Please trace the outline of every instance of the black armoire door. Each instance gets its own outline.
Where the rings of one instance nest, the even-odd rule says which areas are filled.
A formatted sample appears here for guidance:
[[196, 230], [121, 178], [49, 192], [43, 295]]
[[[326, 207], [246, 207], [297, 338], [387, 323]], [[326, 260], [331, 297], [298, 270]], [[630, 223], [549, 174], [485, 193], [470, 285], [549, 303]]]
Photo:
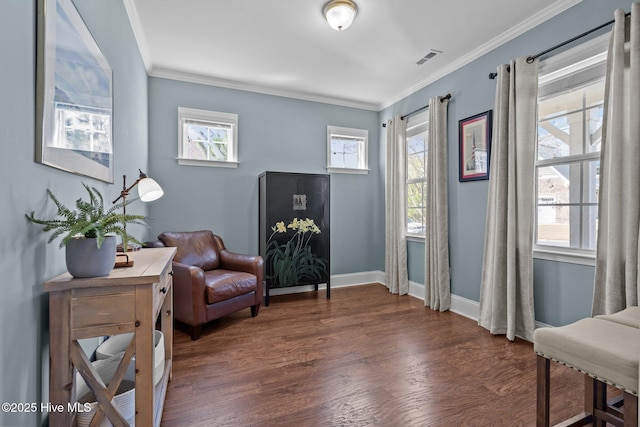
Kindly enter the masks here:
[[259, 224], [260, 254], [265, 260], [265, 306], [269, 305], [269, 289], [306, 285], [315, 285], [316, 291], [319, 283], [326, 283], [327, 298], [330, 298], [330, 226], [329, 222], [330, 202], [330, 176], [325, 174], [311, 174], [280, 172], [264, 172], [259, 177]]

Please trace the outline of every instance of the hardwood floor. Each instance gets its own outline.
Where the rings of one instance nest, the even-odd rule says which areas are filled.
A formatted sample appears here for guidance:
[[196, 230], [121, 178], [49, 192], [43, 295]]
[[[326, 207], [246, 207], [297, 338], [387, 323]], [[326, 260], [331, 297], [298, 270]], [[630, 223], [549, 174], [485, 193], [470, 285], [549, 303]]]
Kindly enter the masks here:
[[[536, 360], [532, 344], [521, 340], [510, 342], [503, 336], [492, 336], [474, 321], [451, 312], [440, 313], [424, 307], [422, 301], [406, 296], [392, 296], [383, 285], [374, 284], [333, 290], [331, 300], [326, 300], [324, 291], [273, 297], [269, 307], [262, 307], [257, 318], [250, 318], [249, 309], [215, 321], [204, 327], [201, 338], [194, 343], [180, 326], [175, 330], [173, 378], [169, 384], [162, 422], [163, 426], [525, 426], [535, 426]], [[581, 412], [583, 375], [554, 363], [552, 370], [552, 424]]]

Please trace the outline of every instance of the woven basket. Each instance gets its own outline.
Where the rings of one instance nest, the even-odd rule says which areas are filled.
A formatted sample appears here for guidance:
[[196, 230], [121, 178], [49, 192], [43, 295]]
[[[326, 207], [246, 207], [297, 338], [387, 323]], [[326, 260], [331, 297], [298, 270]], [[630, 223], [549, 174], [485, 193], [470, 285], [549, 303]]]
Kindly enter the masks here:
[[[114, 335], [102, 343], [96, 350], [96, 359], [101, 360], [108, 359], [115, 356], [119, 356], [122, 358], [126, 349], [130, 343], [133, 336], [132, 332], [126, 334]], [[165, 358], [164, 337], [161, 331], [154, 330], [154, 358], [153, 367], [154, 365], [153, 380], [155, 385], [159, 382], [164, 372]], [[135, 363], [135, 356], [134, 356], [128, 369], [134, 369]]]
[[[135, 426], [135, 370], [130, 366], [126, 372], [118, 390], [112, 400], [114, 406], [131, 426]], [[86, 403], [90, 403], [91, 407], [90, 411], [82, 412], [78, 412], [76, 418], [76, 423], [77, 427], [88, 427], [96, 412], [98, 405], [95, 397], [79, 373], [77, 374], [76, 381], [76, 400], [81, 404]], [[122, 354], [103, 360], [99, 360], [92, 363], [103, 383], [107, 386], [113, 377], [122, 358]], [[111, 421], [105, 418], [99, 427], [112, 427]]]

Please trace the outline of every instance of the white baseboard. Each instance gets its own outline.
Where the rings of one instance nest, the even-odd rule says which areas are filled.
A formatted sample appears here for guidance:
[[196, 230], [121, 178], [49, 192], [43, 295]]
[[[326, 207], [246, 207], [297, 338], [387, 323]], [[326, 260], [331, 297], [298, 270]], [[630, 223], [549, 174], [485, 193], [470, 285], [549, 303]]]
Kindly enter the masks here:
[[[479, 303], [475, 301], [453, 294], [451, 296], [451, 306], [450, 311], [471, 319], [477, 321], [479, 316]], [[409, 286], [409, 295], [424, 301], [424, 285], [416, 282], [410, 281]]]
[[[332, 275], [331, 278], [331, 288], [337, 288], [363, 285], [374, 283], [379, 283], [384, 285], [385, 279], [385, 275], [383, 271], [372, 271]], [[450, 311], [468, 318], [477, 322], [479, 317], [479, 302], [456, 295], [452, 293]], [[304, 286], [270, 289], [270, 295], [280, 295], [314, 291], [314, 286]], [[409, 286], [409, 295], [424, 301], [424, 285], [416, 282], [410, 281]], [[543, 327], [551, 327], [549, 325], [536, 321], [536, 328]], [[318, 288], [322, 290], [326, 289], [326, 284], [320, 284]]]
[[[355, 286], [374, 283], [379, 283], [384, 285], [385, 279], [385, 273], [380, 270], [363, 272], [331, 275], [331, 288], [337, 288]], [[478, 320], [479, 312], [479, 303], [469, 299], [452, 294], [451, 299], [451, 311], [476, 321]], [[270, 289], [270, 295], [281, 295], [315, 291], [313, 285], [301, 286], [282, 288], [276, 288]], [[416, 282], [410, 281], [409, 286], [409, 295], [424, 301], [424, 285]], [[326, 290], [326, 284], [319, 284], [319, 290]]]
[[[332, 289], [344, 287], [356, 286], [374, 283], [384, 283], [384, 273], [380, 271], [370, 271], [365, 272], [331, 275], [331, 287]], [[304, 286], [298, 286], [283, 288], [273, 288], [269, 290], [269, 295], [282, 295], [314, 291], [315, 287], [312, 285], [306, 285]], [[319, 290], [326, 290], [326, 282], [318, 285]]]

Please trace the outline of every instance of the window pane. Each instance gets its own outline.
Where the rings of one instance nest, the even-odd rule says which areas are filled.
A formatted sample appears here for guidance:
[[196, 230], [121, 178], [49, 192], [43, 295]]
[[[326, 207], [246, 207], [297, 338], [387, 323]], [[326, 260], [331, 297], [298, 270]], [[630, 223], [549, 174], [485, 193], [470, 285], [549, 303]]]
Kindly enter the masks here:
[[586, 106], [589, 107], [593, 106], [598, 105], [602, 106], [604, 97], [605, 80], [602, 79], [586, 87], [584, 90], [586, 101]]
[[426, 134], [421, 134], [407, 139], [407, 180], [412, 180], [424, 178], [426, 171], [426, 152], [427, 148], [426, 143]]
[[201, 126], [190, 124], [185, 125], [187, 132], [187, 136], [190, 141], [208, 141], [208, 127], [205, 126]]
[[562, 93], [539, 101], [538, 105], [539, 111], [539, 120], [545, 120], [552, 117], [568, 113], [574, 111], [579, 110], [583, 108], [583, 90], [575, 90], [568, 92]]
[[207, 160], [207, 147], [208, 147], [207, 143], [202, 141], [190, 140], [186, 145], [186, 151], [185, 156], [191, 159], [202, 160]]
[[351, 168], [355, 169], [360, 167], [359, 161], [360, 157], [359, 155], [360, 147], [363, 143], [363, 140], [358, 139], [338, 137], [331, 137], [331, 166], [336, 167]]
[[407, 185], [407, 208], [422, 208], [424, 204], [423, 192], [425, 184], [424, 182], [420, 182], [416, 183], [412, 183]]
[[582, 247], [585, 249], [596, 250], [598, 216], [597, 214], [598, 210], [598, 206], [584, 206], [583, 209], [583, 231], [582, 229], [583, 238]]
[[226, 142], [230, 141], [231, 127], [208, 127], [209, 135], [209, 140], [219, 142]]
[[537, 236], [537, 243], [543, 245], [549, 245], [565, 247], [570, 247], [570, 227], [569, 223], [570, 217], [570, 210], [568, 206], [557, 206], [551, 205], [549, 206], [538, 206], [538, 213]]
[[594, 152], [599, 152], [601, 148], [601, 144], [603, 116], [603, 106], [601, 106], [592, 108], [587, 111], [587, 132], [588, 138], [585, 151], [589, 153]]
[[543, 160], [582, 153], [582, 112], [572, 114], [559, 116], [548, 120], [539, 121], [538, 134], [538, 159]]
[[426, 184], [422, 181], [417, 183], [412, 183], [407, 185], [407, 232], [414, 234], [423, 234], [424, 232], [425, 211], [424, 202], [424, 193]]
[[228, 145], [225, 143], [214, 143], [209, 145], [209, 160], [222, 161], [226, 161], [228, 156]]
[[558, 165], [560, 166], [538, 167], [538, 203], [542, 205], [555, 204], [561, 204], [570, 203], [570, 190], [569, 165]]
[[583, 170], [583, 190], [582, 203], [598, 203], [599, 176], [600, 164], [600, 160], [594, 160], [592, 161], [586, 161], [582, 164]]

